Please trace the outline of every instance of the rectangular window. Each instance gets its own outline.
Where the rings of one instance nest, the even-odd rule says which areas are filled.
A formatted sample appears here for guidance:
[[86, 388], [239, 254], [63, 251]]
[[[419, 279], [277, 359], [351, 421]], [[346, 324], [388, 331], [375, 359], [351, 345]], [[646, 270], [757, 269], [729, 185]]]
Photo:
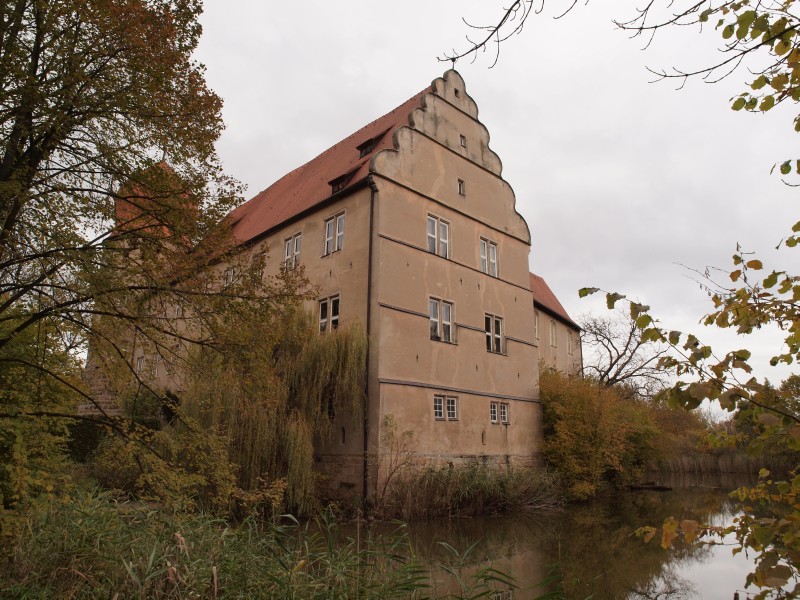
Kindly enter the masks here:
[[467, 139], [464, 135], [460, 135], [460, 143], [461, 147], [466, 148], [467, 148]]
[[229, 287], [234, 283], [235, 279], [235, 271], [233, 268], [229, 268], [224, 271], [224, 287]]
[[553, 347], [557, 347], [557, 336], [556, 325], [554, 320], [550, 320], [550, 345]]
[[457, 420], [458, 418], [457, 398], [453, 396], [434, 395], [434, 418], [437, 420]]
[[434, 418], [437, 420], [444, 420], [444, 396], [434, 396]]
[[453, 322], [453, 307], [452, 303], [447, 302], [433, 298], [429, 298], [430, 339], [438, 341], [450, 342], [451, 343], [455, 341]]
[[143, 356], [139, 356], [136, 360], [136, 364], [135, 369], [136, 372], [142, 372], [144, 368], [144, 358]]
[[299, 265], [301, 246], [301, 234], [298, 233], [285, 240], [284, 265], [286, 269], [293, 269]]
[[446, 397], [447, 415], [447, 420], [457, 420], [457, 398], [450, 396]]
[[325, 221], [325, 231], [324, 256], [336, 251], [342, 250], [345, 227], [345, 214], [341, 213]]
[[490, 423], [498, 423], [498, 408], [499, 402], [490, 402]]
[[501, 317], [496, 316], [489, 314], [485, 314], [485, 324], [486, 346], [487, 351], [495, 353], [503, 353], [502, 321]]
[[499, 407], [500, 409], [500, 422], [505, 424], [509, 423], [509, 418], [508, 403], [500, 403]]
[[157, 377], [159, 374], [159, 365], [160, 367], [161, 358], [160, 354], [156, 353], [153, 358], [152, 371], [152, 373], [153, 377]]
[[458, 179], [458, 183], [457, 186], [459, 195], [464, 196], [465, 196], [466, 193], [465, 188], [465, 181], [461, 179]]
[[427, 230], [428, 252], [436, 254], [445, 258], [449, 258], [449, 223], [436, 217], [429, 215], [427, 222]]
[[321, 333], [338, 329], [339, 321], [340, 300], [338, 295], [319, 301], [319, 329]]
[[534, 315], [534, 327], [535, 339], [539, 340], [539, 312], [535, 310]]
[[498, 277], [497, 260], [497, 244], [481, 237], [480, 239], [480, 247], [481, 271], [494, 277]]
[[567, 335], [567, 350], [569, 355], [573, 355], [574, 340], [572, 334], [568, 332]]

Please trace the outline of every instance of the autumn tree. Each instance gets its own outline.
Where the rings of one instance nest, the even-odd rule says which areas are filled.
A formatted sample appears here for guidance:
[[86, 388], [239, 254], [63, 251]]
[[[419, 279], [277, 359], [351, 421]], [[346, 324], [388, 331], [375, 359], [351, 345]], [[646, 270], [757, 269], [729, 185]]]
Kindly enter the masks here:
[[[183, 342], [208, 342], [219, 327], [220, 302], [207, 294], [219, 289], [220, 274], [209, 267], [232, 251], [236, 245], [220, 222], [237, 200], [237, 186], [223, 174], [213, 147], [222, 129], [220, 98], [205, 86], [203, 67], [192, 59], [200, 34], [200, 0], [89, 0], [85, 2], [18, 0], [0, 6], [0, 283], [0, 365], [31, 365], [11, 348], [11, 340], [43, 321], [70, 342], [68, 352], [83, 352], [89, 339], [124, 363], [129, 350], [113, 333], [121, 328], [170, 351], [174, 345], [162, 336]], [[239, 259], [236, 282], [224, 296], [258, 304], [284, 290], [283, 283], [272, 282], [262, 289], [260, 264], [247, 257]], [[165, 307], [188, 315], [181, 325], [166, 320]]]

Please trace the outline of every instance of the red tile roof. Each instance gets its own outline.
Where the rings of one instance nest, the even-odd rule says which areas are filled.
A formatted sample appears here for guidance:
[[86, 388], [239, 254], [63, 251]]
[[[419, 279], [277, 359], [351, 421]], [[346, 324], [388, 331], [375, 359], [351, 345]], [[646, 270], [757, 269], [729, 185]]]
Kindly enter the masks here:
[[534, 304], [540, 306], [575, 328], [580, 328], [569, 316], [557, 298], [543, 278], [530, 272], [530, 288], [533, 294]]
[[[396, 130], [409, 124], [409, 116], [413, 109], [421, 106], [423, 96], [431, 91], [430, 86], [390, 112], [367, 125], [322, 153], [304, 165], [287, 174], [250, 200], [227, 215], [235, 237], [241, 244], [251, 240], [326, 200], [332, 196], [331, 182], [349, 174], [346, 187], [350, 187], [366, 178], [369, 173], [370, 158], [378, 151], [393, 148], [393, 135]], [[358, 147], [370, 140], [379, 138], [373, 150], [362, 157]]]

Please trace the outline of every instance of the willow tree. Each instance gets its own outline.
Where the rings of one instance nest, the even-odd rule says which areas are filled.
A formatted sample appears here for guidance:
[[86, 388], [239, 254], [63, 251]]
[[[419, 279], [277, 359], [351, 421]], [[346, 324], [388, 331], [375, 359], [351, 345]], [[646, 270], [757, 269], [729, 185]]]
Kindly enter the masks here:
[[355, 419], [361, 418], [365, 390], [367, 339], [358, 321], [326, 334], [319, 334], [317, 323], [298, 306], [288, 306], [281, 310], [253, 318], [247, 327], [230, 331], [216, 348], [202, 350], [194, 356], [181, 411], [189, 423], [197, 423], [205, 434], [221, 439], [236, 478], [236, 488], [230, 497], [233, 510], [263, 506], [287, 509], [307, 515], [315, 502], [313, 455], [315, 443], [328, 439], [333, 431], [334, 417], [343, 415]]

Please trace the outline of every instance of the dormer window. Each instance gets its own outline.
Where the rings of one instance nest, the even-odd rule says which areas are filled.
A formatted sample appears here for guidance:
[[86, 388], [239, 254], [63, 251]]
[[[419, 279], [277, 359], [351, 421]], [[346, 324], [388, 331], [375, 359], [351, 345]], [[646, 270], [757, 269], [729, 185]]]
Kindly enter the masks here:
[[367, 155], [374, 151], [378, 144], [381, 140], [385, 132], [379, 135], [372, 138], [363, 143], [356, 148], [359, 150], [360, 157], [368, 156]]
[[355, 170], [329, 181], [329, 183], [331, 186], [331, 193], [334, 194], [345, 189], [350, 182], [355, 173]]

